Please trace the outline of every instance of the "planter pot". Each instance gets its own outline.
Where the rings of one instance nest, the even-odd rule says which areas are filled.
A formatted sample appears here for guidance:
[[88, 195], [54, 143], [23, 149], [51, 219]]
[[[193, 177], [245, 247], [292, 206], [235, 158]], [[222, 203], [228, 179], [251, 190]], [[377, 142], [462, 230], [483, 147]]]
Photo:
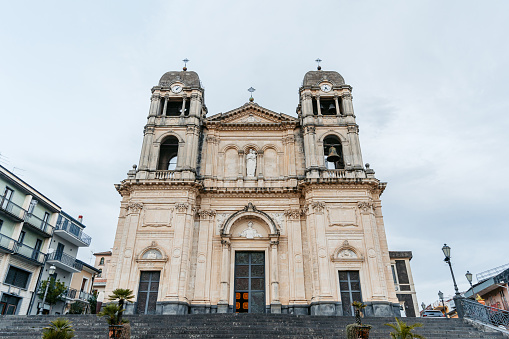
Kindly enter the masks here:
[[126, 323], [122, 325], [109, 325], [109, 338], [112, 339], [130, 339], [131, 331], [130, 324]]
[[360, 326], [356, 328], [357, 336], [360, 339], [367, 339], [369, 338], [369, 334], [371, 327], [369, 326]]
[[372, 326], [368, 325], [351, 324], [347, 326], [347, 338], [350, 339], [368, 339], [369, 337], [369, 333]]

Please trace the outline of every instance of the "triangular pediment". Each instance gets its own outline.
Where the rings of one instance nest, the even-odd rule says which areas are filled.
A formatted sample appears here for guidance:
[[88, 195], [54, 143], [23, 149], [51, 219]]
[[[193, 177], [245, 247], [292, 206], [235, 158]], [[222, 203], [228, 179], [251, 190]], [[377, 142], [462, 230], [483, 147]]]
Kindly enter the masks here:
[[207, 118], [206, 121], [211, 122], [219, 122], [222, 124], [279, 124], [283, 122], [299, 122], [296, 118], [290, 116], [282, 113], [277, 113], [261, 106], [255, 103], [246, 103], [245, 105], [225, 113], [220, 113]]

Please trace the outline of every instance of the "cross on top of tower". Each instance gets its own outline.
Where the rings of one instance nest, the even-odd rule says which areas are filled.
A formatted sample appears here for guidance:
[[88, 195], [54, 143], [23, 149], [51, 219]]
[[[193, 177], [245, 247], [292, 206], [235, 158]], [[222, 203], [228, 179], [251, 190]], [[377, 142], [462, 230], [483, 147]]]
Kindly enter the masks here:
[[257, 89], [255, 89], [252, 87], [251, 86], [248, 90], [251, 94], [251, 96], [249, 100], [251, 102], [255, 101], [254, 100], [253, 95], [253, 92]]
[[186, 58], [182, 60], [185, 64], [184, 65], [183, 70], [186, 71], [187, 71], [187, 62], [191, 61], [190, 60]]
[[317, 62], [318, 66], [317, 65], [317, 70], [321, 70], [320, 62], [323, 61], [319, 58], [318, 58], [314, 61]]

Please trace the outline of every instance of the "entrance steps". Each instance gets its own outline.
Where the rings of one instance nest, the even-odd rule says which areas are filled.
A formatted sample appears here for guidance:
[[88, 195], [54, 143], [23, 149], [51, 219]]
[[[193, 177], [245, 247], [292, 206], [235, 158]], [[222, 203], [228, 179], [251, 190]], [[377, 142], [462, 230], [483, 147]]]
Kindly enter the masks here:
[[[131, 339], [204, 338], [311, 338], [315, 339], [346, 338], [346, 326], [354, 321], [354, 317], [312, 316], [277, 314], [194, 314], [192, 315], [130, 315], [125, 317], [130, 320], [132, 333]], [[420, 322], [425, 326], [416, 329], [415, 333], [421, 334], [428, 339], [443, 339], [464, 338], [479, 339], [483, 338], [502, 339], [503, 335], [497, 332], [482, 332], [458, 319], [408, 318], [402, 319], [409, 324]], [[48, 326], [49, 322], [57, 318], [57, 316], [0, 316], [0, 339], [9, 338], [40, 339], [43, 327]], [[63, 317], [72, 321], [78, 339], [107, 339], [107, 324], [103, 319], [93, 315], [67, 315]], [[394, 318], [363, 318], [363, 322], [373, 326], [369, 336], [373, 339], [387, 339], [391, 330], [385, 323], [395, 323]]]

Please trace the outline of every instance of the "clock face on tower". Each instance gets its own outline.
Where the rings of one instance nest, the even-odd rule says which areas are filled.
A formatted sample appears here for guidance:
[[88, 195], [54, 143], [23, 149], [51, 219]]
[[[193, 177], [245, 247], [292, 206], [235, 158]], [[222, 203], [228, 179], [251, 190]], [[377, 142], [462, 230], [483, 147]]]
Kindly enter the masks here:
[[181, 85], [175, 85], [171, 87], [171, 91], [174, 93], [180, 93], [182, 90], [183, 89]]
[[332, 88], [330, 84], [322, 84], [320, 87], [323, 92], [327, 92], [331, 91]]

